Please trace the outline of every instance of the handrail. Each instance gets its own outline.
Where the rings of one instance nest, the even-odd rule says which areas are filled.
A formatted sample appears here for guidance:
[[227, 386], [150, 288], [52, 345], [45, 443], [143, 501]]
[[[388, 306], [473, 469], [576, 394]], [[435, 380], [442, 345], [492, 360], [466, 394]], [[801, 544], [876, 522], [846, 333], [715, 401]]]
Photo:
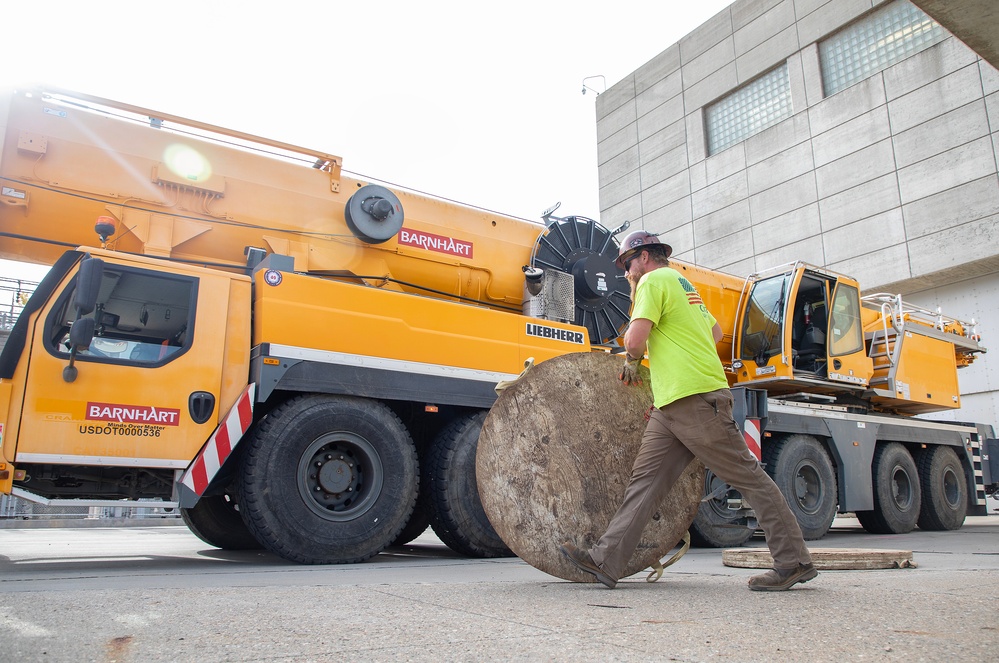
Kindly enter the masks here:
[[973, 318], [969, 321], [944, 315], [939, 306], [935, 311], [906, 302], [902, 298], [901, 294], [894, 295], [887, 293], [872, 293], [861, 298], [862, 302], [874, 304], [881, 303], [882, 311], [886, 305], [890, 308], [893, 319], [893, 324], [898, 331], [904, 328], [905, 322], [908, 319], [944, 332], [953, 325], [959, 325], [962, 336], [977, 341], [977, 321]]

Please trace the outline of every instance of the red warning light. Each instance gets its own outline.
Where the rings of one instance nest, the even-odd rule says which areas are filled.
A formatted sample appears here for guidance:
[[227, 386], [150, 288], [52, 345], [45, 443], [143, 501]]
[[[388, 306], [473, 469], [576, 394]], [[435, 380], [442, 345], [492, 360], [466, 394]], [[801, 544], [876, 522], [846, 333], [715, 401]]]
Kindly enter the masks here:
[[94, 228], [99, 237], [102, 242], [106, 242], [108, 237], [112, 236], [116, 231], [116, 221], [113, 217], [107, 216], [98, 217]]

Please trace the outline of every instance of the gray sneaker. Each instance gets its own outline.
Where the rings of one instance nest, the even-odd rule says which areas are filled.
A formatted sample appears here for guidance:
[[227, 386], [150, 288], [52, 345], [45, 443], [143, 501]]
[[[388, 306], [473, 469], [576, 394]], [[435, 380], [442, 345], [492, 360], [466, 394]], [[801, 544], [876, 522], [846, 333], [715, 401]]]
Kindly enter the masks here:
[[603, 584], [610, 589], [614, 589], [618, 580], [605, 573], [592, 559], [588, 551], [578, 549], [575, 545], [570, 542], [565, 542], [559, 547], [562, 553], [574, 566], [580, 570], [593, 575]]
[[750, 589], [756, 591], [784, 591], [798, 583], [804, 583], [816, 577], [818, 573], [813, 564], [799, 564], [796, 568], [782, 570], [775, 568], [762, 574], [751, 577], [748, 582]]

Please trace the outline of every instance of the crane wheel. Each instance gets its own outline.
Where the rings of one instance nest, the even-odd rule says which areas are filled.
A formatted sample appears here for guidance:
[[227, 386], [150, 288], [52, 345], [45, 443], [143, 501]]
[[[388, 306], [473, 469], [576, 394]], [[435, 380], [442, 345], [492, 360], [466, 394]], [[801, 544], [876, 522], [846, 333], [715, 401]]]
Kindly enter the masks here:
[[[738, 511], [729, 508], [727, 499], [731, 496], [741, 499], [741, 495], [730, 486], [725, 494], [700, 503], [690, 530], [691, 546], [703, 548], [725, 548], [741, 546], [753, 536], [755, 528], [749, 526], [746, 516]], [[703, 496], [713, 495], [714, 491], [726, 483], [709, 470], [705, 470]]]
[[968, 490], [963, 468], [957, 455], [952, 448], [944, 446], [934, 446], [924, 450], [916, 457], [922, 491], [922, 506], [917, 523], [922, 530], [938, 531], [959, 529], [964, 523], [968, 508]]
[[429, 505], [430, 525], [439, 539], [454, 551], [470, 557], [487, 558], [511, 556], [511, 552], [490, 523], [481, 503], [476, 483], [476, 454], [479, 436], [486, 411], [459, 417], [443, 429], [434, 440], [422, 468], [421, 489]]
[[878, 444], [873, 459], [873, 475], [874, 509], [870, 511], [859, 511], [855, 514], [862, 526], [870, 533], [885, 534], [900, 534], [912, 531], [916, 526], [921, 506], [921, 492], [919, 478], [914, 460], [906, 448], [901, 443], [891, 442]]
[[288, 560], [309, 564], [349, 563], [369, 559], [397, 539], [410, 518], [417, 498], [418, 464], [415, 446], [402, 421], [382, 402], [357, 397], [322, 395], [297, 396], [274, 408], [255, 428], [244, 445], [238, 484], [239, 505], [249, 529], [265, 548]]
[[418, 497], [416, 506], [407, 523], [396, 539], [391, 542], [390, 547], [395, 546], [403, 546], [413, 541], [425, 532], [429, 525], [429, 517], [426, 507], [421, 503], [422, 499]]
[[194, 507], [180, 509], [182, 520], [195, 535], [208, 545], [225, 550], [254, 550], [262, 547], [248, 529], [241, 515], [233, 495], [227, 493], [220, 495], [203, 496]]
[[767, 472], [787, 499], [789, 507], [796, 518], [806, 540], [818, 540], [828, 532], [837, 513], [838, 502], [837, 481], [832, 462], [824, 447], [816, 438], [806, 435], [789, 435], [767, 446], [763, 460]]

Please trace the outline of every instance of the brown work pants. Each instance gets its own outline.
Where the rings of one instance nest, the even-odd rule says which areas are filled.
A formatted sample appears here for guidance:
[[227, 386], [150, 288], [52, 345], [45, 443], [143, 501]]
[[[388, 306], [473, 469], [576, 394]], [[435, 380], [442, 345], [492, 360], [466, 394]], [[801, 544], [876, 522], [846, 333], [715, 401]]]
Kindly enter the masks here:
[[604, 534], [590, 551], [593, 560], [611, 577], [620, 578], [656, 508], [694, 457], [699, 459], [720, 478], [741, 493], [750, 503], [764, 532], [776, 568], [785, 569], [810, 562], [810, 556], [799, 526], [782, 493], [749, 450], [732, 414], [732, 396], [729, 389], [689, 396], [652, 411], [623, 501]]

